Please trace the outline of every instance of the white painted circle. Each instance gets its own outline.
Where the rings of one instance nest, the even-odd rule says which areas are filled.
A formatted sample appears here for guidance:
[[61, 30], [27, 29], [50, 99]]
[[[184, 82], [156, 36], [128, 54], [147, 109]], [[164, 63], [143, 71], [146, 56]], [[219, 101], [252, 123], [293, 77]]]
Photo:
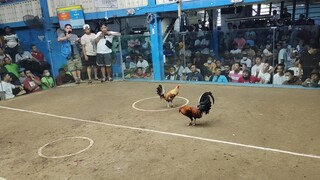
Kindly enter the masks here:
[[153, 112], [168, 111], [182, 107], [188, 104], [189, 102], [190, 101], [186, 98], [178, 96], [174, 97], [177, 98], [182, 99], [186, 101], [186, 103], [185, 104], [175, 108], [160, 109], [156, 110], [151, 110], [141, 109], [137, 107], [136, 106], [137, 103], [147, 100], [152, 99], [159, 98], [159, 96], [154, 96], [156, 97], [152, 97], [141, 99], [137, 101], [132, 104], [132, 108], [133, 108], [139, 111], [149, 112]]
[[[68, 137], [59, 139], [51, 142], [44, 145], [38, 149], [38, 155], [45, 158], [51, 158], [55, 159], [58, 158], [62, 158], [71, 156], [82, 153], [83, 152], [89, 149], [94, 143], [95, 142], [91, 139], [86, 137], [81, 137], [77, 136], [79, 137]], [[63, 140], [67, 140], [65, 139], [84, 139], [89, 141], [90, 142], [89, 144], [86, 148], [81, 150], [77, 152], [66, 155], [58, 156], [47, 156], [43, 154], [42, 155], [42, 150], [47, 146], [50, 144], [52, 144]]]
[[0, 177], [0, 180], [6, 180], [8, 179], [4, 178]]

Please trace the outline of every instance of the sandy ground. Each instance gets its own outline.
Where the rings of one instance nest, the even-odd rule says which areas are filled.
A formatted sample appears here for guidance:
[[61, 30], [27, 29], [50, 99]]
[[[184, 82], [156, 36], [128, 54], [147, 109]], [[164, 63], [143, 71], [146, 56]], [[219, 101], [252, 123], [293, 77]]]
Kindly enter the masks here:
[[[222, 179], [259, 179], [263, 180], [276, 179], [283, 180], [320, 179], [320, 138], [319, 134], [320, 124], [319, 120], [320, 90], [265, 88], [180, 84], [180, 96], [189, 99], [189, 105], [197, 105], [198, 98], [204, 91], [212, 91], [216, 101], [211, 112], [198, 121], [199, 125], [192, 127], [187, 126], [189, 119], [178, 113], [177, 107], [187, 103], [183, 98], [177, 98], [174, 102], [175, 108], [167, 110], [165, 102], [156, 97], [156, 83], [138, 82], [114, 82], [102, 84], [98, 83], [90, 85], [82, 84], [78, 86], [59, 88], [0, 102], [0, 176], [8, 180], [25, 179], [137, 179], [141, 180], [160, 179]], [[39, 148], [49, 143], [41, 152], [47, 156], [65, 156], [85, 149], [90, 144], [88, 140], [79, 138], [73, 139], [62, 139], [70, 137], [83, 137], [92, 139], [94, 143], [89, 149], [81, 153], [67, 157], [56, 159], [40, 157], [38, 153]], [[253, 149], [249, 145], [287, 151], [301, 154], [295, 155], [273, 151], [269, 149]], [[166, 110], [142, 112], [132, 108], [132, 103], [145, 98], [150, 98], [136, 103], [137, 108], [148, 110]], [[167, 89], [174, 88], [176, 84], [170, 83], [164, 84]], [[315, 155], [315, 157], [306, 157], [302, 155]], [[233, 144], [225, 144], [229, 142], [236, 143], [243, 145]], [[11, 110], [4, 107], [16, 108]]]

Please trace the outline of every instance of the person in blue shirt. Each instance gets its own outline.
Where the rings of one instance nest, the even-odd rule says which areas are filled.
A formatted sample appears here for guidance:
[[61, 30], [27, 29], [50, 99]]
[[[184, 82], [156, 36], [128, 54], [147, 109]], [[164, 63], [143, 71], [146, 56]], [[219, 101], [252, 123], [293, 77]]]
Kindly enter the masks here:
[[212, 82], [217, 83], [228, 83], [228, 82], [227, 78], [223, 75], [221, 75], [221, 69], [220, 67], [216, 67], [215, 69], [215, 73], [212, 79]]

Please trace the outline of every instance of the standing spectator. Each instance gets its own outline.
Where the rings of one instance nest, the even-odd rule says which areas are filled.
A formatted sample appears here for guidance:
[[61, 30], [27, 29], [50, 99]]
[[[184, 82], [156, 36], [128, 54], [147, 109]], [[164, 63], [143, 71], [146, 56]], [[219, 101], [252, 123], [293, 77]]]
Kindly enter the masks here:
[[301, 85], [302, 83], [302, 81], [296, 76], [294, 76], [294, 72], [291, 70], [287, 70], [285, 73], [285, 80], [287, 80], [283, 82], [283, 85]]
[[239, 33], [238, 31], [236, 38], [235, 38], [233, 43], [237, 44], [237, 48], [241, 50], [243, 49], [246, 43], [246, 41], [243, 37], [242, 33]]
[[75, 82], [74, 77], [69, 74], [67, 74], [65, 69], [64, 68], [60, 68], [59, 71], [59, 73], [57, 77], [56, 78], [56, 82], [57, 86], [63, 85], [64, 84], [71, 83]]
[[244, 71], [243, 69], [243, 73], [242, 75], [239, 79], [238, 82], [241, 83], [256, 83], [260, 82], [261, 79], [251, 75], [250, 70], [246, 69]]
[[270, 64], [274, 63], [273, 62], [273, 53], [271, 52], [272, 48], [271, 44], [267, 44], [264, 50], [263, 51], [263, 56], [265, 60], [264, 62], [266, 62]]
[[284, 71], [284, 65], [282, 64], [278, 64], [276, 68], [276, 71], [277, 73], [273, 75], [273, 84], [280, 85], [282, 85], [285, 80]]
[[5, 49], [6, 53], [10, 55], [10, 57], [15, 57], [15, 56], [18, 52], [19, 40], [17, 34], [13, 31], [12, 30], [9, 26], [6, 26], [4, 29], [5, 33], [4, 37], [5, 45]]
[[32, 93], [37, 92], [42, 90], [41, 87], [41, 82], [40, 78], [32, 74], [33, 73], [29, 70], [27, 69], [26, 68], [25, 73], [27, 77], [24, 81], [23, 84], [24, 89], [28, 92], [26, 93]]
[[49, 70], [45, 69], [44, 71], [43, 69], [43, 75], [42, 73], [43, 77], [41, 79], [41, 84], [42, 90], [46, 90], [54, 87], [55, 85], [53, 78], [50, 75], [50, 74]]
[[242, 71], [240, 69], [240, 63], [234, 63], [232, 69], [234, 70], [230, 71], [229, 76], [230, 79], [232, 81], [230, 82], [237, 83], [239, 79], [242, 75]]
[[[109, 29], [106, 23], [103, 23], [100, 27], [101, 32], [100, 30], [97, 34], [96, 33], [95, 40], [97, 44], [97, 65], [100, 66], [101, 70], [102, 77], [101, 82], [103, 82], [107, 80], [111, 81], [113, 80], [111, 76], [112, 74], [112, 68], [111, 70], [112, 62], [112, 43], [114, 36], [119, 36], [122, 34], [121, 33], [107, 30]], [[107, 73], [107, 78], [106, 76]]]
[[144, 74], [146, 71], [146, 70], [149, 66], [148, 61], [144, 59], [144, 58], [140, 53], [138, 56], [138, 61], [136, 67], [141, 67]]
[[311, 46], [310, 47], [308, 51], [301, 54], [299, 68], [303, 69], [303, 79], [306, 79], [311, 73], [313, 69], [320, 69], [320, 58], [319, 47], [317, 44], [313, 43], [309, 45]]
[[212, 82], [221, 83], [228, 83], [228, 81], [226, 77], [227, 76], [222, 75], [221, 73], [221, 69], [220, 67], [216, 67], [215, 70], [214, 75], [212, 79]]
[[287, 60], [288, 55], [287, 54], [286, 43], [281, 43], [280, 41], [280, 50], [278, 54], [278, 64], [287, 64], [288, 61]]
[[93, 33], [91, 33], [91, 29], [89, 25], [87, 24], [86, 23], [83, 27], [85, 34], [81, 37], [82, 51], [85, 61], [85, 65], [87, 68], [88, 82], [91, 83], [92, 83], [91, 72], [92, 65], [94, 72], [95, 80], [98, 80], [97, 70], [96, 57], [96, 51], [95, 34]]
[[291, 16], [293, 16], [289, 13], [287, 8], [283, 8], [283, 12], [281, 16], [281, 18], [285, 21], [283, 22], [287, 25], [290, 25], [291, 23]]
[[81, 79], [81, 75], [82, 65], [80, 54], [78, 45], [78, 41], [79, 39], [77, 35], [73, 34], [72, 33], [72, 27], [69, 23], [64, 26], [64, 33], [60, 34], [57, 41], [62, 42], [62, 48], [61, 46], [62, 54], [65, 58], [66, 58], [68, 67], [68, 69], [72, 74], [75, 80], [76, 80], [76, 84], [80, 84]]

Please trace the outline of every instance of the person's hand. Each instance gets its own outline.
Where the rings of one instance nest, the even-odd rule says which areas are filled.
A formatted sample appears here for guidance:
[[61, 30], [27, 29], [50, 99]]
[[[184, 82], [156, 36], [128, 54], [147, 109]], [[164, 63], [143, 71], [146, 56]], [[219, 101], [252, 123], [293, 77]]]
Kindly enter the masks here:
[[88, 61], [88, 56], [86, 55], [84, 55], [85, 60]]

